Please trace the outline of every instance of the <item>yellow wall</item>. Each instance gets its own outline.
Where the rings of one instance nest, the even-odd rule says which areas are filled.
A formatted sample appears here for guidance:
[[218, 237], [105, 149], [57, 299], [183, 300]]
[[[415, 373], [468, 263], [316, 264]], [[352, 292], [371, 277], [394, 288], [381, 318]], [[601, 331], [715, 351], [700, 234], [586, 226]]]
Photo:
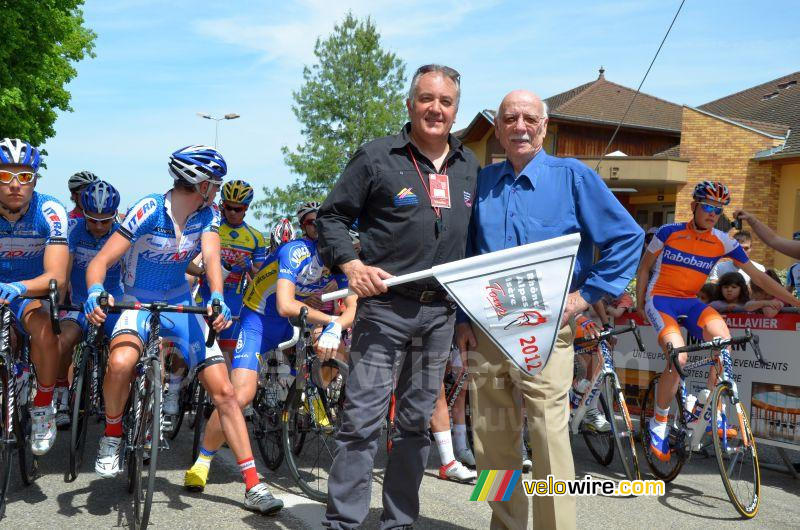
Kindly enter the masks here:
[[472, 150], [475, 155], [481, 166], [485, 165], [486, 149], [488, 140], [494, 133], [494, 129], [490, 128], [488, 132], [484, 136], [481, 140], [465, 143], [463, 144], [467, 147]]
[[[780, 167], [780, 178], [777, 231], [780, 236], [791, 238], [794, 231], [800, 230], [800, 163], [785, 164]], [[794, 263], [792, 259], [776, 252], [775, 257], [775, 266], [779, 268], [785, 268]]]

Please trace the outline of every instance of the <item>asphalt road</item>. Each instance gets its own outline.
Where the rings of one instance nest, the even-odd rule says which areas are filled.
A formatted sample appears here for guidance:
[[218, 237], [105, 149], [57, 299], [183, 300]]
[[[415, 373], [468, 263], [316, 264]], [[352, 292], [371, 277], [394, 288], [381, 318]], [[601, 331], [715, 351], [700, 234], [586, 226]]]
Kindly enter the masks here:
[[[679, 477], [667, 487], [667, 495], [659, 498], [578, 497], [578, 527], [647, 528], [719, 528], [747, 524], [770, 528], [800, 528], [800, 482], [783, 473], [762, 469], [762, 505], [754, 522], [743, 522], [728, 501], [713, 459], [695, 455]], [[319, 528], [325, 506], [305, 498], [291, 480], [285, 465], [266, 477], [274, 494], [284, 500], [286, 508], [273, 518], [256, 515], [242, 509], [243, 487], [234, 457], [224, 448], [214, 460], [209, 484], [202, 494], [189, 493], [182, 489], [183, 473], [188, 463], [191, 440], [188, 431], [182, 433], [169, 450], [162, 452], [151, 520], [153, 528], [288, 528]], [[92, 424], [84, 470], [74, 483], [65, 483], [63, 477], [68, 457], [65, 432], [61, 433], [54, 449], [40, 460], [40, 476], [32, 486], [23, 489], [15, 475], [5, 518], [0, 523], [4, 528], [99, 528], [128, 527], [131, 514], [131, 497], [127, 494], [124, 476], [109, 480], [100, 479], [91, 472], [101, 426]], [[437, 478], [438, 456], [432, 453], [421, 489], [421, 515], [416, 527], [424, 529], [487, 528], [490, 516], [489, 504], [468, 501], [473, 487], [442, 481]], [[614, 461], [608, 470], [596, 464], [580, 438], [574, 438], [576, 471], [579, 478], [588, 473], [599, 478], [623, 478]], [[364, 528], [376, 528], [380, 517], [382, 473], [386, 453], [381, 452], [376, 463], [370, 514]], [[256, 456], [260, 472], [268, 471]]]

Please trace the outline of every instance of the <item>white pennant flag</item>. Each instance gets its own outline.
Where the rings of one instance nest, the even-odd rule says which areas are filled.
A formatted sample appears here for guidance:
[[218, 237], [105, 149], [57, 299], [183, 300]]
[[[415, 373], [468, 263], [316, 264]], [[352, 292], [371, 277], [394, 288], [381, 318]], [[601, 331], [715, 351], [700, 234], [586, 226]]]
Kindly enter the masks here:
[[[436, 266], [430, 269], [391, 278], [385, 281], [387, 287], [434, 276], [469, 317], [522, 371], [532, 376], [538, 374], [545, 366], [556, 340], [563, 311], [572, 277], [576, 256], [581, 236], [577, 233], [472, 257]], [[345, 289], [323, 295], [322, 302], [352, 294]]]
[[544, 367], [554, 346], [571, 280], [580, 238], [579, 233], [486, 254], [434, 267], [434, 275], [475, 324], [524, 372], [532, 376], [538, 374]]

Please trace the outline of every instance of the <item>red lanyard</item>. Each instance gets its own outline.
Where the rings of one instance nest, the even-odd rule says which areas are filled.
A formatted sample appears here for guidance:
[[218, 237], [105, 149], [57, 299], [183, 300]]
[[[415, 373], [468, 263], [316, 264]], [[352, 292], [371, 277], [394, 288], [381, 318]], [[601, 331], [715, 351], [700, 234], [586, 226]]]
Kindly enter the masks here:
[[[441, 218], [440, 208], [433, 206], [433, 200], [428, 187], [425, 182], [417, 162], [410, 145], [407, 145], [407, 148], [415, 167], [421, 181], [422, 185], [425, 190], [433, 209], [437, 219]], [[447, 164], [445, 159], [443, 175], [447, 175]]]

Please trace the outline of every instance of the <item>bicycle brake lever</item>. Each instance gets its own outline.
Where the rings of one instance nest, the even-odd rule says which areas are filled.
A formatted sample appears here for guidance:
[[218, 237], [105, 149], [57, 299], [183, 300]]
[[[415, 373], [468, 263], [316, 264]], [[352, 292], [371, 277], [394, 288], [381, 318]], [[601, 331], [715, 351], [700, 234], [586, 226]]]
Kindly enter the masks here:
[[209, 318], [208, 330], [208, 337], [206, 341], [206, 347], [211, 347], [216, 339], [216, 331], [213, 326], [213, 323], [216, 319], [221, 313], [221, 304], [219, 300], [213, 300], [211, 306], [212, 310], [212, 314]]

